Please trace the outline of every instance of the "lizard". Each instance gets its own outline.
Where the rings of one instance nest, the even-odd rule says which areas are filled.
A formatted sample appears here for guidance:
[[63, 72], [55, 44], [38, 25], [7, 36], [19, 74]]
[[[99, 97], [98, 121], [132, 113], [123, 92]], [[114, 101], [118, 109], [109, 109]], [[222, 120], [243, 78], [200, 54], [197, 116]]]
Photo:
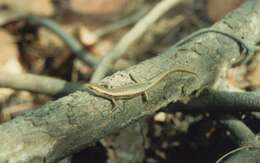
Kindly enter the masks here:
[[139, 95], [144, 95], [146, 101], [148, 101], [148, 97], [147, 90], [148, 90], [154, 86], [170, 74], [176, 72], [183, 72], [193, 74], [198, 80], [198, 75], [195, 73], [191, 71], [179, 68], [174, 69], [168, 70], [164, 72], [145, 82], [137, 82], [137, 80], [133, 78], [133, 77], [130, 73], [130, 76], [136, 83], [130, 85], [119, 87], [114, 88], [110, 88], [110, 89], [98, 84], [94, 83], [86, 84], [86, 85], [90, 92], [94, 93], [94, 95], [102, 97], [111, 100], [111, 102], [115, 105], [113, 106], [118, 106], [116, 100], [125, 99], [130, 99], [135, 97]]
[[[123, 87], [109, 89], [95, 83], [87, 84], [87, 86], [91, 92], [98, 96], [104, 97], [105, 98], [110, 99], [115, 106], [118, 106], [116, 100], [117, 99], [129, 99], [137, 96], [138, 95], [144, 94], [145, 95], [145, 99], [148, 100], [148, 96], [146, 91], [151, 88], [158, 83], [171, 72], [186, 72], [191, 73], [197, 77], [198, 78], [197, 74], [191, 71], [183, 69], [173, 69], [162, 73], [157, 76], [146, 82], [133, 84], [134, 85], [130, 85]], [[216, 29], [209, 28], [205, 28], [205, 29], [200, 30], [188, 36], [182, 40], [176, 43], [173, 47], [174, 48], [181, 46], [189, 41], [195, 37], [205, 33], [211, 32], [223, 35], [230, 38], [235, 41], [243, 48], [242, 52], [246, 54], [246, 60], [250, 59], [253, 54], [258, 51], [260, 51], [260, 47], [258, 46], [252, 45], [244, 41], [240, 38], [236, 36], [227, 33]]]

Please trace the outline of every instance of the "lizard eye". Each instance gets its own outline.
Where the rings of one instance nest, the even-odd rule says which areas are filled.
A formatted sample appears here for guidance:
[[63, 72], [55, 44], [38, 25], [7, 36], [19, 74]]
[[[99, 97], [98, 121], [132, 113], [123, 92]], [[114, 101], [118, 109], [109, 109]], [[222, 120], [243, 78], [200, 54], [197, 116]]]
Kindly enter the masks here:
[[94, 86], [90, 84], [86, 84], [87, 88], [91, 90], [95, 89], [92, 87]]

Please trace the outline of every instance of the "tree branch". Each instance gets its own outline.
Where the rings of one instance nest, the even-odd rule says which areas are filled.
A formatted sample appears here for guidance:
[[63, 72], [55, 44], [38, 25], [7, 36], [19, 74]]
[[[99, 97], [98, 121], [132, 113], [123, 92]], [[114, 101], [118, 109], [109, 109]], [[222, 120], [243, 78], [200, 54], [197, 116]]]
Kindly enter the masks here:
[[95, 31], [94, 30], [94, 35], [96, 35], [96, 37], [100, 38], [112, 32], [114, 32], [121, 28], [126, 27], [137, 22], [140, 18], [141, 19], [148, 10], [150, 8], [147, 6], [143, 6], [145, 7], [140, 8], [137, 12], [131, 15], [121, 19], [122, 20], [116, 20], [118, 21], [114, 22], [113, 23], [100, 28]]
[[95, 67], [97, 66], [99, 61], [91, 54], [85, 50], [83, 46], [75, 39], [67, 33], [63, 31], [59, 25], [55, 22], [53, 20], [41, 17], [30, 15], [28, 12], [24, 11], [12, 10], [9, 10], [5, 11], [1, 11], [0, 16], [0, 26], [10, 22], [15, 21], [22, 19], [27, 19], [28, 22], [34, 25], [40, 26], [44, 27], [49, 30], [56, 34], [64, 43], [66, 45], [71, 49], [72, 53], [76, 55], [82, 62], [91, 66]]
[[[143, 101], [141, 95], [127, 100], [119, 100], [120, 109], [116, 109], [112, 107], [111, 101], [92, 95], [84, 91], [78, 91], [67, 96], [54, 101], [3, 124], [0, 127], [0, 162], [31, 162], [35, 161], [48, 163], [57, 161], [74, 152], [120, 129], [125, 127], [143, 117], [151, 114], [170, 103], [191, 98], [194, 92], [199, 91], [203, 88], [208, 87], [213, 87], [222, 74], [230, 65], [232, 61], [240, 57], [240, 50], [237, 43], [225, 36], [211, 33], [197, 37], [177, 49], [170, 48], [162, 54], [157, 57], [145, 61], [124, 71], [119, 72], [102, 80], [99, 84], [105, 84], [112, 87], [116, 87], [129, 84], [135, 82], [130, 79], [129, 73], [136, 78], [144, 82], [169, 69], [182, 68], [197, 74], [197, 77], [189, 73], [177, 72], [169, 75], [155, 86], [147, 91], [149, 97], [149, 101]], [[247, 1], [244, 5], [224, 18], [212, 27], [219, 30], [223, 30], [251, 42], [256, 42], [260, 37], [259, 19], [260, 15], [260, 1], [252, 1]]]
[[43, 18], [31, 15], [27, 15], [26, 18], [30, 23], [36, 25], [44, 27], [56, 34], [59, 38], [61, 38], [64, 43], [70, 48], [73, 53], [74, 54], [84, 63], [94, 67], [97, 66], [98, 62], [98, 60], [91, 54], [87, 52], [79, 42], [67, 33], [63, 31], [59, 25], [51, 19]]
[[20, 74], [12, 73], [1, 71], [0, 74], [0, 87], [10, 88], [18, 90], [22, 90], [31, 91], [31, 92], [44, 94], [52, 96], [59, 97], [66, 95], [73, 92], [77, 90], [83, 89], [83, 84], [77, 83], [73, 83], [67, 82], [63, 80], [39, 75], [27, 74]]
[[213, 91], [213, 90], [204, 93], [198, 97], [193, 99], [186, 104], [179, 103], [175, 104], [172, 104], [171, 109], [175, 108], [174, 111], [178, 110], [179, 111], [191, 111], [195, 112], [199, 111], [216, 112], [251, 112], [255, 111], [259, 112], [260, 110], [260, 92], [239, 92], [217, 91]]
[[92, 77], [91, 82], [96, 82], [102, 79], [107, 73], [111, 68], [114, 61], [115, 61], [124, 55], [127, 50], [135, 41], [139, 39], [146, 30], [157, 20], [174, 6], [175, 6], [181, 2], [181, 0], [164, 0], [160, 2], [142, 19], [127, 33], [123, 36], [115, 47], [107, 54], [105, 56], [100, 63], [97, 68]]
[[238, 146], [251, 145], [256, 145], [260, 143], [257, 143], [256, 137], [254, 133], [240, 120], [230, 115], [220, 115], [222, 116], [218, 116], [218, 119], [219, 123], [231, 133], [231, 137], [234, 143]]
[[[172, 112], [181, 111], [196, 112], [200, 111], [215, 112], [260, 112], [260, 92], [239, 92], [221, 91], [217, 91], [211, 90], [209, 91], [203, 92], [200, 96], [192, 99], [186, 104], [180, 103], [174, 103], [169, 106], [169, 111]], [[21, 90], [30, 91], [30, 92], [44, 94], [56, 97], [61, 97], [69, 94], [78, 90], [82, 90], [87, 87], [82, 83], [73, 83], [65, 81], [60, 79], [38, 75], [26, 73], [20, 74], [12, 73], [1, 71], [0, 82], [0, 87], [9, 88], [17, 90]]]

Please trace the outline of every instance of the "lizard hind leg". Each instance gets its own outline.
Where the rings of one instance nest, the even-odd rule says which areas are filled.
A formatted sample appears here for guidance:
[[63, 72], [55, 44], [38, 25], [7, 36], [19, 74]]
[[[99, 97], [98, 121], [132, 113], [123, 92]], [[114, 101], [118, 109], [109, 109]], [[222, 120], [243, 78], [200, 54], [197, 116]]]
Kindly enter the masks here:
[[119, 104], [118, 103], [115, 99], [116, 98], [111, 98], [112, 104], [113, 109], [120, 108]]

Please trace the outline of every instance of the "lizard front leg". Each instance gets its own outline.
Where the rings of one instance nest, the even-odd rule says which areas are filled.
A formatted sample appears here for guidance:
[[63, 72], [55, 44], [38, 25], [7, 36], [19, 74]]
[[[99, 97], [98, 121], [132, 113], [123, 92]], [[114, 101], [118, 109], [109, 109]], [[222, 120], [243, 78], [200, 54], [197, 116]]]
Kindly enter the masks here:
[[117, 108], [121, 108], [120, 107], [118, 103], [114, 97], [111, 97], [110, 100], [111, 100], [113, 109]]

